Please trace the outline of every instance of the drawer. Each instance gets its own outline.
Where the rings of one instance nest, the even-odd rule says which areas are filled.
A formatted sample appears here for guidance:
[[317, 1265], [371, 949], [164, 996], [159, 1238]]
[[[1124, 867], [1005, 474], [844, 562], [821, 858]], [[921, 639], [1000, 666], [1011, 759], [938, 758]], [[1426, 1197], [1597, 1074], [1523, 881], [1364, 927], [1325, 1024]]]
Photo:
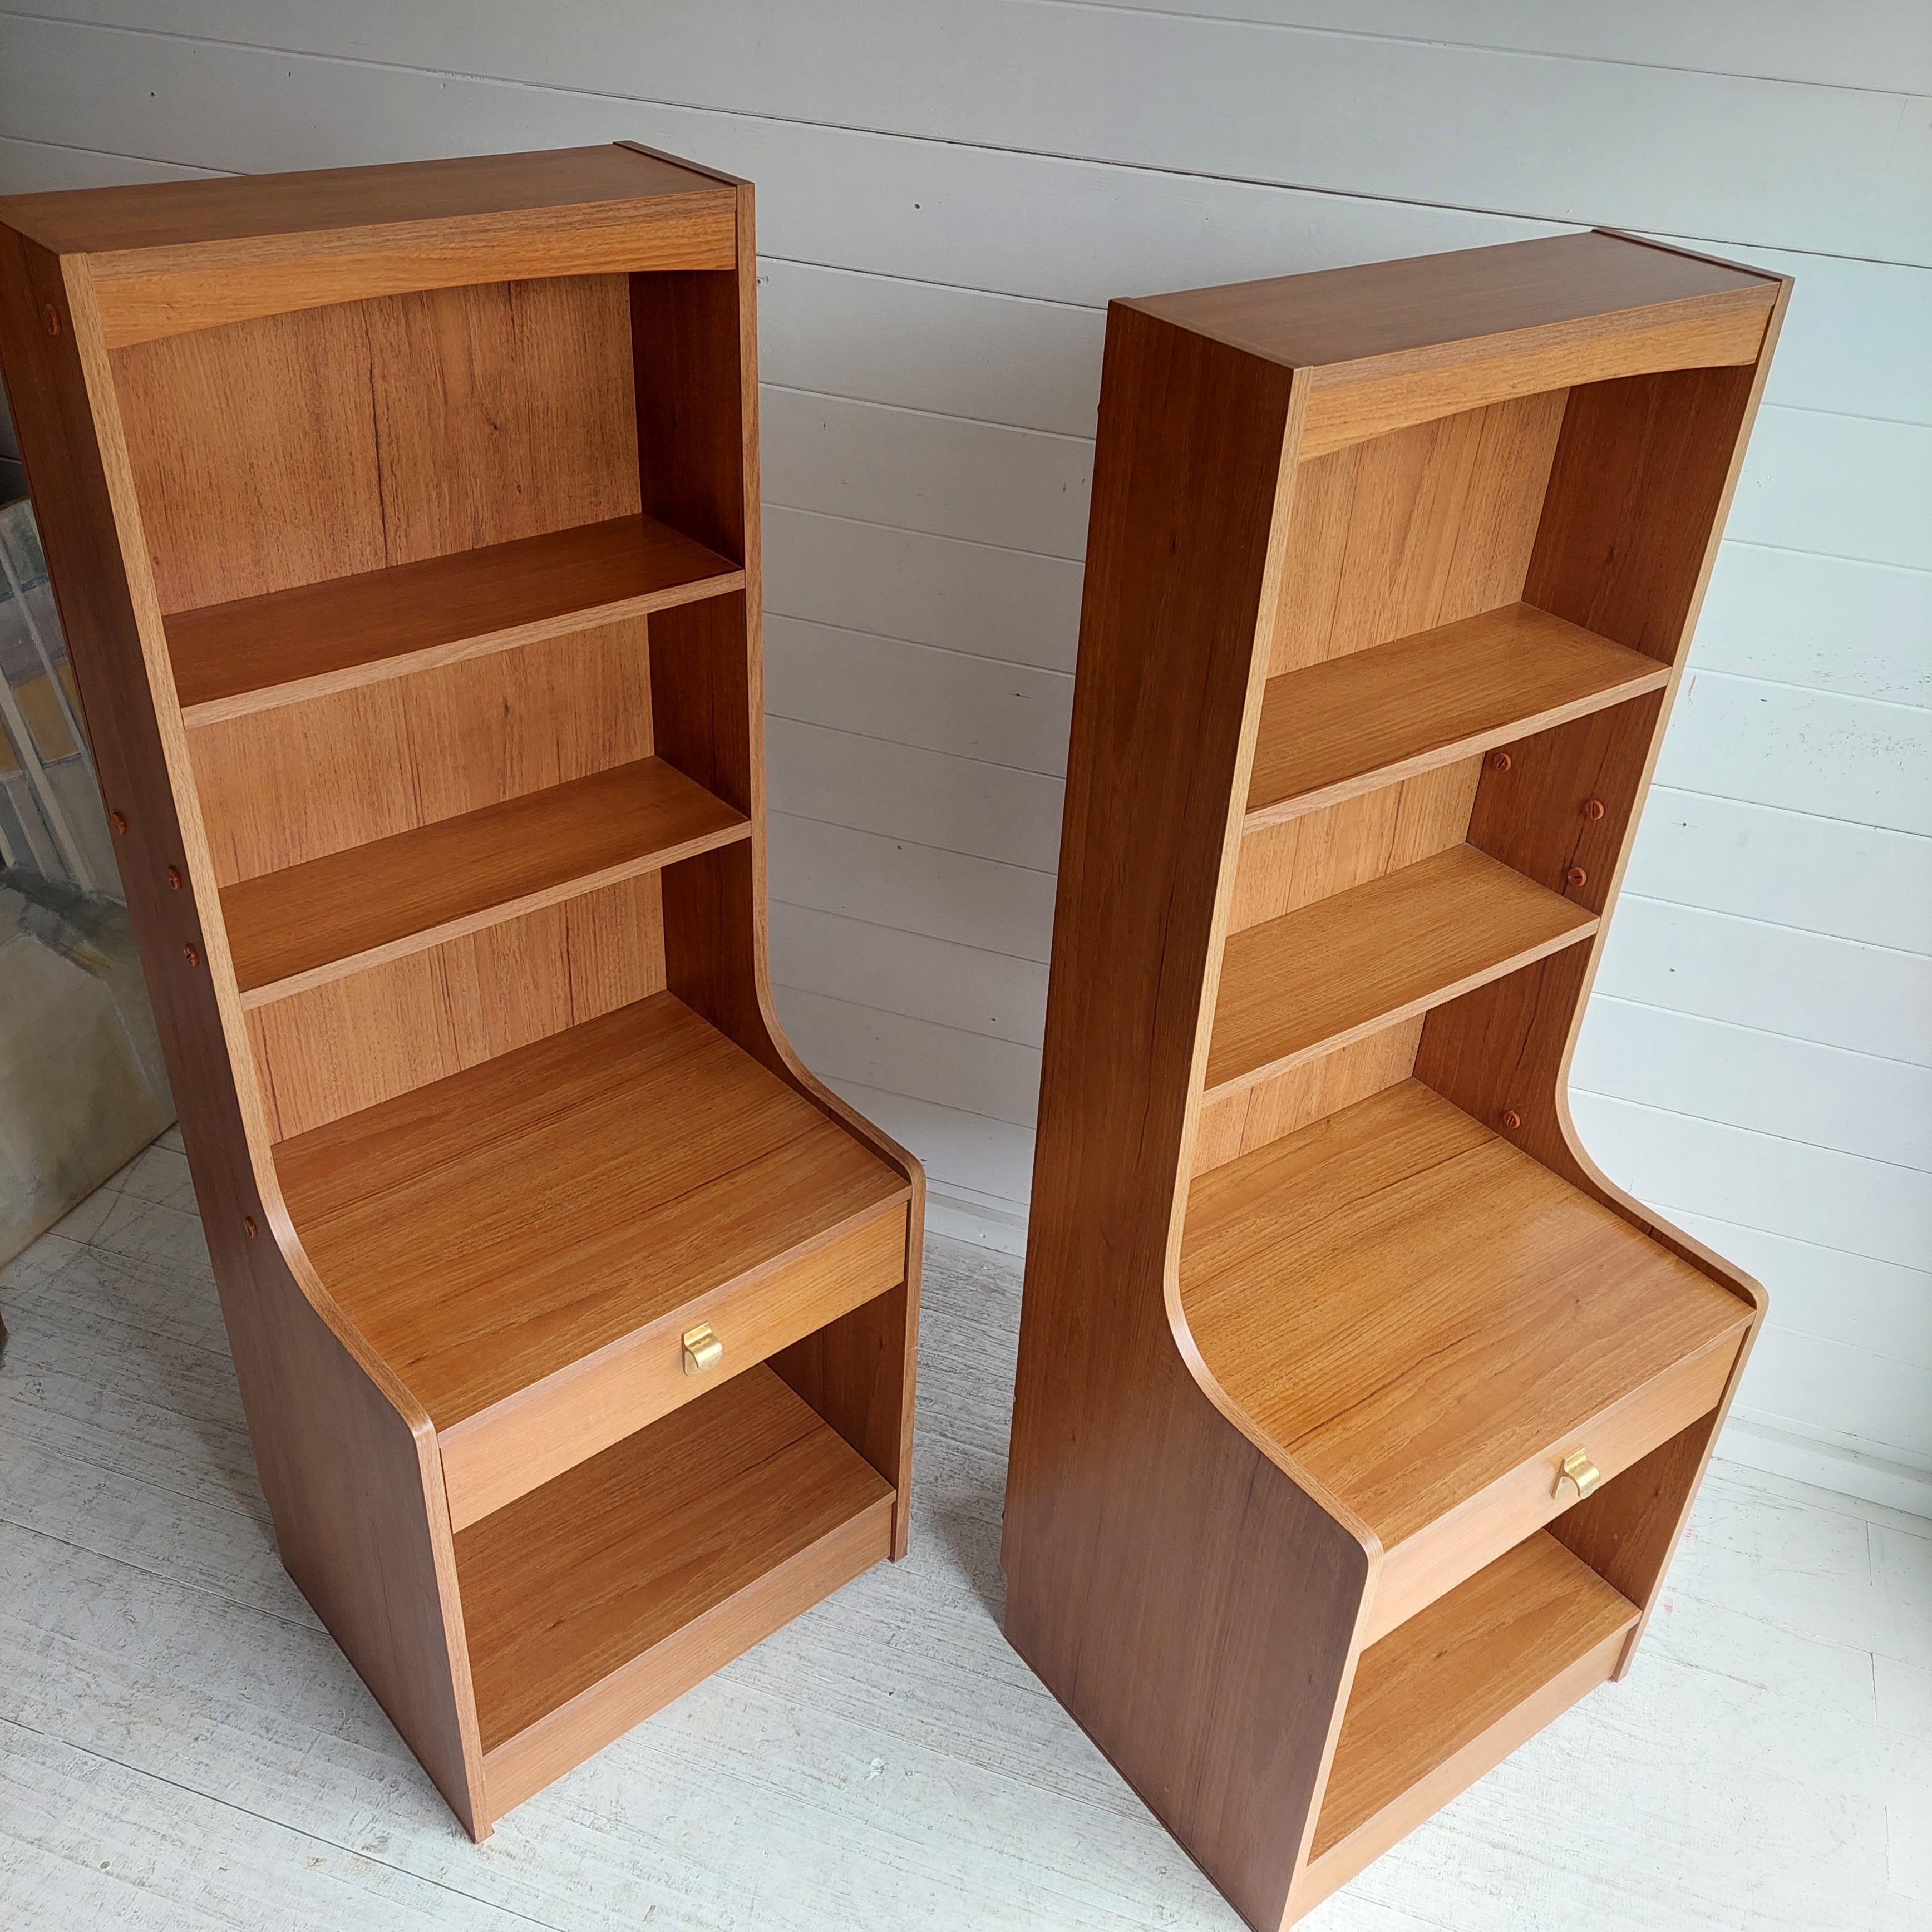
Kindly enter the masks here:
[[[726, 1284], [442, 1431], [437, 1436], [453, 1529], [459, 1530], [905, 1280], [908, 1208], [898, 1200], [813, 1248]], [[701, 1374], [686, 1372], [682, 1336], [698, 1324], [708, 1324], [723, 1350], [716, 1365]]]
[[1536, 1532], [1576, 1502], [1573, 1489], [1555, 1494], [1563, 1456], [1579, 1447], [1585, 1450], [1607, 1481], [1710, 1411], [1719, 1402], [1744, 1335], [1742, 1324], [1640, 1386], [1384, 1553], [1362, 1642], [1372, 1643]]

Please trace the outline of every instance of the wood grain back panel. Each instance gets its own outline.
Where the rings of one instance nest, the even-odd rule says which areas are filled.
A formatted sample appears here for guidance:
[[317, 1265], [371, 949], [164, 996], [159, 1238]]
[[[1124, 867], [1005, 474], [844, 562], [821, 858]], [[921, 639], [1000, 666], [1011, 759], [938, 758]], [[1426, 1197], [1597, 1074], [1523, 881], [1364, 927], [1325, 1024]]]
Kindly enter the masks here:
[[1558, 390], [1476, 409], [1358, 443], [1301, 463], [1296, 481], [1270, 675], [1278, 675], [1474, 616], [1522, 598], [1565, 403], [1565, 392]]
[[659, 875], [652, 872], [250, 1010], [246, 1018], [274, 1138], [282, 1141], [660, 991], [665, 985]]
[[220, 883], [225, 886], [647, 757], [652, 752], [646, 620], [636, 619], [210, 724], [190, 733], [188, 742]]
[[285, 314], [141, 344], [117, 352], [112, 362], [162, 608], [171, 614], [634, 513], [638, 508], [626, 278], [603, 275], [481, 284]]
[[1463, 842], [1478, 786], [1480, 760], [1469, 759], [1286, 821], [1249, 830], [1242, 838], [1228, 925], [1231, 935], [1425, 859]]

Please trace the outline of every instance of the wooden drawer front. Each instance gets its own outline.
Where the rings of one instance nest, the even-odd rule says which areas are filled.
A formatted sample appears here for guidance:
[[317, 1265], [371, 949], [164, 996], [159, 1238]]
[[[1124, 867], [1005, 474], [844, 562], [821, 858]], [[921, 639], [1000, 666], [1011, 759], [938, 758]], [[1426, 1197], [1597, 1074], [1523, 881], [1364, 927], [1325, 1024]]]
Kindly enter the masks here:
[[1607, 1481], [1712, 1408], [1720, 1400], [1744, 1336], [1742, 1327], [1666, 1370], [1393, 1549], [1385, 1556], [1362, 1642], [1372, 1644], [1555, 1518], [1577, 1500], [1568, 1485], [1561, 1499], [1554, 1493], [1560, 1460], [1570, 1449], [1584, 1448]]
[[[453, 1530], [459, 1530], [899, 1283], [905, 1277], [908, 1207], [897, 1201], [806, 1254], [722, 1287], [443, 1432], [438, 1437]], [[703, 1375], [685, 1372], [682, 1336], [699, 1323], [709, 1323], [724, 1349], [720, 1364]]]

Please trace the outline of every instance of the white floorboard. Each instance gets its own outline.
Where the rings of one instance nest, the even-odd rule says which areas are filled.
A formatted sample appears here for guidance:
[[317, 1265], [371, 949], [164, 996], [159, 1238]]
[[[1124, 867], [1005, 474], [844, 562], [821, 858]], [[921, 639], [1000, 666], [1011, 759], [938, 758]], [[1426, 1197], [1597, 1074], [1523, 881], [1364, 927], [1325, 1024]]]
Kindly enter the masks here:
[[[509, 1817], [486, 1846], [471, 1847], [274, 1558], [178, 1139], [171, 1134], [0, 1274], [10, 1342], [0, 1369], [0, 1919], [14, 1932], [58, 1928], [1198, 1928], [1234, 1932], [1238, 1921], [1003, 1642], [996, 1548], [1020, 1276], [1014, 1258], [935, 1237], [928, 1258], [913, 1556], [864, 1577]], [[1316, 1932], [1504, 1932], [1792, 1928], [1894, 1932], [1932, 1921], [1932, 1523], [1734, 1466], [1714, 1472], [1636, 1672], [1589, 1699], [1305, 1922]]]

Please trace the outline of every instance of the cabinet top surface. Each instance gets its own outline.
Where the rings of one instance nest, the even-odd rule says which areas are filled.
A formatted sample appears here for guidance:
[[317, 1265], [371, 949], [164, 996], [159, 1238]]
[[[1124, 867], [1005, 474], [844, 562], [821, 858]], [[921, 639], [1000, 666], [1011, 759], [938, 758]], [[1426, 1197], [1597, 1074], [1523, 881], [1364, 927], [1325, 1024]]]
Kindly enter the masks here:
[[728, 178], [619, 143], [596, 146], [349, 168], [142, 184], [0, 198], [0, 220], [58, 255], [116, 254], [560, 208], [596, 206], [730, 189]]
[[1137, 298], [1127, 305], [1290, 368], [1319, 367], [1441, 347], [1454, 343], [1563, 326], [1677, 304], [1714, 308], [1773, 304], [1780, 277], [1600, 231], [1586, 232]]

